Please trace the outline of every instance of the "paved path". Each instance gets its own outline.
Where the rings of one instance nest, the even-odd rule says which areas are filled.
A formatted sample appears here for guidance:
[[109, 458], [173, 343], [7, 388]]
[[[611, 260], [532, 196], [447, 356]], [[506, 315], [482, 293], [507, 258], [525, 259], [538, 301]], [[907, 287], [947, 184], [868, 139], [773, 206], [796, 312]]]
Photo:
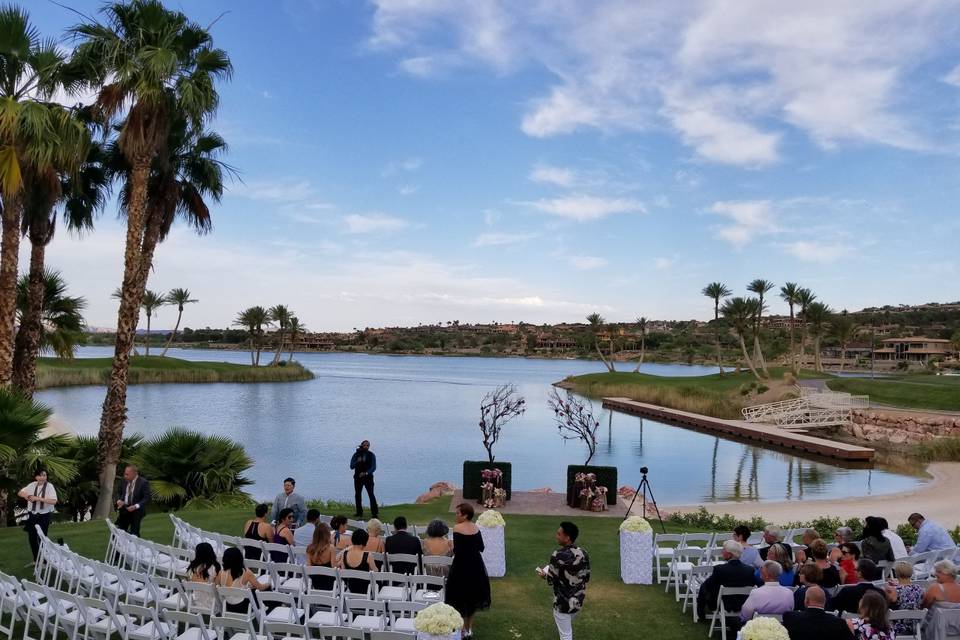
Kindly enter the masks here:
[[[565, 493], [520, 492], [513, 491], [510, 500], [498, 511], [504, 514], [557, 516], [570, 518], [579, 517], [611, 517], [624, 518], [626, 514], [626, 505], [619, 501], [617, 505], [608, 507], [608, 511], [598, 512], [584, 511], [567, 506]], [[449, 510], [453, 512], [458, 504], [464, 502], [461, 490], [457, 490], [453, 495]], [[474, 501], [468, 501], [474, 506], [478, 514], [485, 509]]]

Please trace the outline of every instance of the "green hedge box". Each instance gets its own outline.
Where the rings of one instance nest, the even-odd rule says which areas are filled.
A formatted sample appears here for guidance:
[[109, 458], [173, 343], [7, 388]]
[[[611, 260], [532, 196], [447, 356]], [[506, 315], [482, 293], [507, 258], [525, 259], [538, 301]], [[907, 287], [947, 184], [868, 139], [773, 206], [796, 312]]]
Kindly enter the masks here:
[[503, 474], [502, 480], [503, 488], [506, 492], [506, 500], [510, 500], [512, 493], [512, 466], [510, 462], [467, 461], [463, 462], [463, 499], [479, 501], [482, 497], [481, 485], [482, 483], [481, 474], [484, 469], [499, 469]]

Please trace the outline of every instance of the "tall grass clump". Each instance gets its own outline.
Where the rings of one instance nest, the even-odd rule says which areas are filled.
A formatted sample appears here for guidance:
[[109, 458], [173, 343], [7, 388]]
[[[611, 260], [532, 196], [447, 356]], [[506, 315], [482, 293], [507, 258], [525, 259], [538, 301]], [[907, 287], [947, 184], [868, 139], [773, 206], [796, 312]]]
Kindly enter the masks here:
[[[297, 362], [287, 363], [283, 366], [267, 367], [257, 367], [228, 363], [191, 362], [171, 359], [169, 363], [158, 364], [150, 359], [140, 367], [135, 359], [129, 373], [129, 384], [190, 383], [245, 383], [268, 382], [293, 382], [313, 379], [313, 374]], [[37, 389], [45, 388], [107, 384], [110, 373], [109, 360], [103, 363], [80, 360], [74, 360], [68, 363], [41, 363], [37, 370]]]
[[741, 417], [742, 402], [725, 394], [708, 390], [684, 387], [668, 387], [642, 384], [607, 383], [594, 381], [586, 382], [568, 380], [565, 385], [575, 392], [592, 398], [611, 397], [623, 397], [638, 401], [684, 411], [726, 419], [736, 419]]
[[948, 437], [934, 439], [928, 442], [917, 445], [916, 450], [917, 456], [926, 461], [960, 461], [960, 437]]

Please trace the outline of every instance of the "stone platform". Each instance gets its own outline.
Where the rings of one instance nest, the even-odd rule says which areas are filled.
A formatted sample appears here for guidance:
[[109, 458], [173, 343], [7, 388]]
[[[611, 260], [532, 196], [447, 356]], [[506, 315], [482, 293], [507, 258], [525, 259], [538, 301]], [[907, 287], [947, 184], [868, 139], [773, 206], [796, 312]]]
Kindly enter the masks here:
[[[626, 505], [619, 497], [616, 505], [608, 505], [608, 511], [594, 512], [571, 508], [566, 503], [565, 493], [523, 492], [513, 491], [510, 500], [506, 502], [503, 508], [497, 510], [501, 513], [513, 515], [531, 515], [556, 516], [571, 519], [583, 517], [613, 517], [623, 519], [627, 513]], [[453, 512], [458, 504], [464, 501], [462, 495], [462, 490], [457, 490], [452, 497], [449, 510]], [[478, 514], [486, 510], [474, 500], [469, 500]]]

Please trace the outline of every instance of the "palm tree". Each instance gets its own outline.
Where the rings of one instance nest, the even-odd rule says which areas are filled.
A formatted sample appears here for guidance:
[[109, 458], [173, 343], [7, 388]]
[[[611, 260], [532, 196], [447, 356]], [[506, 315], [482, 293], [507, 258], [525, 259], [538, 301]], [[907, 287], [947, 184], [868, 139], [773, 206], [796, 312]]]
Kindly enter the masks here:
[[841, 314], [833, 316], [830, 322], [830, 332], [832, 337], [836, 339], [840, 347], [841, 353], [840, 372], [843, 372], [845, 363], [845, 357], [847, 346], [855, 339], [857, 326], [853, 319], [849, 317], [848, 312], [844, 309]]
[[747, 285], [747, 290], [757, 294], [758, 298], [758, 303], [753, 323], [754, 349], [754, 355], [764, 373], [764, 377], [769, 378], [769, 375], [761, 347], [760, 340], [762, 314], [767, 308], [764, 301], [764, 295], [774, 288], [774, 283], [761, 279], [755, 279]]
[[819, 372], [823, 371], [820, 352], [820, 343], [829, 326], [832, 313], [831, 309], [825, 304], [821, 302], [813, 302], [807, 306], [805, 317], [805, 321], [809, 323], [809, 331], [814, 341], [813, 347], [814, 351], [815, 370]]
[[75, 168], [85, 156], [84, 146], [88, 138], [87, 129], [71, 116], [68, 108], [46, 101], [59, 89], [72, 90], [74, 86], [64, 58], [53, 40], [41, 39], [24, 11], [14, 6], [1, 6], [0, 11], [0, 193], [3, 203], [0, 215], [0, 387], [9, 384], [12, 379], [20, 234], [29, 185], [50, 180], [50, 174]]
[[723, 375], [722, 358], [720, 342], [720, 330], [719, 321], [721, 300], [730, 296], [732, 292], [726, 285], [720, 282], [713, 282], [704, 287], [701, 293], [714, 301], [715, 319], [715, 327], [714, 325], [716, 345], [718, 370], [721, 376]]
[[306, 327], [299, 320], [296, 316], [292, 316], [289, 321], [288, 328], [290, 336], [290, 348], [288, 361], [293, 361], [294, 345], [299, 337], [306, 332]]
[[174, 288], [166, 295], [166, 304], [171, 306], [176, 305], [178, 309], [178, 315], [175, 327], [162, 352], [161, 357], [165, 357], [168, 350], [171, 344], [175, 339], [178, 331], [185, 305], [198, 302], [196, 299], [191, 299], [189, 290], [181, 288]]
[[12, 525], [15, 491], [31, 480], [34, 472], [42, 463], [53, 480], [63, 484], [72, 481], [76, 475], [76, 466], [73, 460], [56, 455], [56, 449], [63, 445], [69, 436], [59, 435], [47, 436], [43, 434], [52, 411], [49, 407], [26, 398], [14, 390], [0, 387], [0, 423], [3, 427], [0, 431], [0, 526]]
[[644, 316], [637, 319], [637, 323], [641, 336], [641, 352], [638, 364], [634, 370], [634, 373], [638, 373], [643, 363], [645, 355], [645, 338], [647, 330], [647, 320]]
[[146, 316], [147, 323], [145, 345], [145, 355], [149, 357], [149, 351], [151, 332], [151, 319], [155, 316], [158, 309], [167, 304], [166, 297], [158, 292], [146, 290], [141, 301], [141, 306]]
[[[18, 284], [18, 309], [19, 329], [16, 336], [13, 366], [13, 385], [28, 397], [32, 397], [36, 382], [36, 361], [45, 334], [43, 323], [45, 303], [44, 296], [50, 294], [49, 274], [45, 269], [46, 248], [53, 238], [56, 225], [56, 204], [63, 202], [63, 220], [69, 229], [80, 232], [92, 229], [94, 216], [104, 205], [109, 187], [102, 146], [94, 143], [87, 148], [86, 160], [77, 172], [58, 172], [51, 166], [42, 177], [34, 173], [27, 182], [28, 190], [22, 224], [24, 235], [30, 239], [31, 247], [28, 286], [22, 293]], [[77, 117], [85, 122], [90, 119], [78, 110]]]
[[746, 364], [757, 380], [762, 379], [750, 357], [746, 346], [745, 337], [750, 328], [759, 303], [758, 299], [752, 298], [733, 297], [725, 302], [719, 311], [728, 322], [739, 339], [743, 357]]
[[801, 331], [801, 339], [799, 353], [796, 370], [799, 371], [805, 359], [806, 351], [807, 327], [807, 312], [809, 307], [816, 300], [816, 296], [809, 288], [802, 288], [798, 293], [798, 303], [800, 307], [799, 315], [802, 320]]
[[[82, 313], [87, 304], [85, 298], [66, 295], [67, 285], [59, 272], [46, 270], [43, 275], [44, 290], [42, 296], [43, 303], [40, 321], [39, 352], [51, 352], [61, 359], [72, 359], [76, 347], [82, 339], [85, 323]], [[21, 326], [17, 338], [18, 349], [14, 360], [16, 364], [20, 359], [20, 333], [25, 330], [25, 321], [22, 319], [28, 311], [30, 281], [28, 275], [23, 275], [18, 282], [18, 310]], [[35, 369], [36, 359], [34, 358], [33, 382], [35, 385]]]
[[603, 328], [605, 321], [603, 317], [598, 313], [593, 313], [585, 317], [590, 326], [591, 340], [593, 346], [608, 371], [613, 372], [615, 367], [605, 357], [600, 348], [597, 333]]
[[788, 304], [789, 308], [790, 325], [789, 330], [789, 350], [791, 367], [796, 374], [796, 360], [794, 355], [795, 343], [795, 333], [794, 322], [795, 316], [794, 312], [795, 306], [799, 305], [801, 288], [795, 283], [791, 282], [787, 282], [780, 290], [780, 298]]
[[271, 320], [277, 324], [279, 329], [278, 346], [271, 364], [275, 365], [279, 362], [283, 349], [285, 341], [285, 335], [288, 328], [290, 319], [294, 315], [286, 305], [276, 305], [268, 310]]
[[127, 230], [124, 255], [124, 271], [114, 356], [100, 425], [99, 440], [100, 494], [95, 512], [96, 517], [106, 517], [110, 510], [116, 466], [120, 451], [126, 414], [126, 391], [130, 351], [133, 344], [149, 263], [144, 264], [144, 246], [148, 221], [151, 173], [158, 155], [168, 140], [172, 121], [181, 116], [196, 130], [216, 109], [219, 98], [214, 81], [230, 75], [231, 65], [225, 51], [213, 48], [209, 33], [179, 12], [169, 10], [158, 0], [130, 0], [105, 6], [106, 23], [89, 22], [73, 27], [72, 32], [79, 41], [72, 58], [99, 91], [94, 107], [106, 123], [124, 113], [116, 145], [130, 166], [125, 207]]
[[259, 366], [260, 357], [262, 346], [262, 340], [265, 330], [271, 323], [271, 319], [268, 310], [261, 306], [254, 306], [243, 311], [238, 315], [233, 324], [239, 326], [245, 327], [250, 335], [251, 363], [254, 366]]

